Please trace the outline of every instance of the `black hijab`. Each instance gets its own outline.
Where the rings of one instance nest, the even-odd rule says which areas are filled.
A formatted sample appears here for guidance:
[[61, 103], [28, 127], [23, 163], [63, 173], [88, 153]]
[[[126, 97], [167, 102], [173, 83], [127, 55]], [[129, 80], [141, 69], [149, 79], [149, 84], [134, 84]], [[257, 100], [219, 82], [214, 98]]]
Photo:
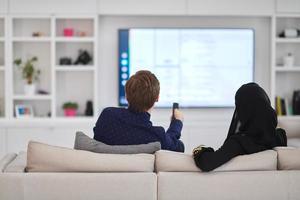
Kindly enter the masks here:
[[276, 146], [276, 138], [277, 116], [275, 110], [271, 106], [270, 100], [265, 92], [258, 84], [254, 83], [248, 83], [240, 87], [236, 93], [235, 98], [235, 103], [236, 107], [229, 130], [228, 135], [226, 140], [230, 137], [235, 136], [250, 153], [257, 150], [261, 150], [264, 148], [268, 149]]

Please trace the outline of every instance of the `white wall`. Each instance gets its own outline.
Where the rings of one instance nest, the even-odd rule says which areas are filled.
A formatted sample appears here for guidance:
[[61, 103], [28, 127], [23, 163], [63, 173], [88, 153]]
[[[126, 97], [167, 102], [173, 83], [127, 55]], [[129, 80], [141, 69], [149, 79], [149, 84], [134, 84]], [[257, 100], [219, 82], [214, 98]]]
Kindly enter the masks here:
[[[109, 106], [117, 106], [118, 94], [118, 61], [117, 57], [118, 53], [118, 29], [132, 27], [241, 27], [254, 28], [256, 33], [255, 54], [256, 57], [255, 80], [263, 86], [269, 94], [270, 88], [270, 33], [271, 19], [266, 17], [154, 17], [140, 16], [136, 17], [122, 16], [101, 16], [99, 19], [99, 95], [100, 104], [104, 107]], [[222, 144], [223, 140], [226, 135], [232, 115], [234, 109], [184, 109], [185, 118], [183, 134], [183, 139], [187, 147], [187, 152], [191, 151], [193, 147], [199, 144], [205, 144], [216, 148]], [[153, 112], [152, 119], [155, 125], [159, 125], [168, 126], [170, 117], [171, 109], [158, 109]]]

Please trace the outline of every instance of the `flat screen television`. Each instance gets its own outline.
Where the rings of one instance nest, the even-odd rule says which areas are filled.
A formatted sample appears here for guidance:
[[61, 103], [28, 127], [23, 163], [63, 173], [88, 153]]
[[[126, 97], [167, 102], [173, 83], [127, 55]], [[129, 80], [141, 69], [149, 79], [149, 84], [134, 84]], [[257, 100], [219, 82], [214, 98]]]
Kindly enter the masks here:
[[160, 82], [160, 97], [157, 107], [171, 107], [173, 102], [178, 102], [181, 107], [234, 107], [234, 96], [236, 91], [242, 84], [253, 81], [254, 77], [254, 42], [255, 38], [253, 29], [231, 28], [195, 28], [191, 29], [181, 28], [130, 28], [130, 29], [119, 29], [119, 51], [118, 55], [119, 67], [119, 106], [127, 106], [124, 87], [130, 76], [139, 70], [149, 70], [155, 74]]

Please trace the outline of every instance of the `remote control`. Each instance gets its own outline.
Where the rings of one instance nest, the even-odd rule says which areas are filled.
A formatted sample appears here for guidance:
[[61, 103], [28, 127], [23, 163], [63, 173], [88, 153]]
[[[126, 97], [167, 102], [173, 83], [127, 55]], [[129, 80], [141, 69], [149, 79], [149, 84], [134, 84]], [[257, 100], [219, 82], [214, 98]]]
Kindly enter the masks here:
[[175, 119], [174, 114], [175, 109], [179, 109], [179, 103], [175, 103], [174, 101], [173, 105], [172, 114], [172, 119]]

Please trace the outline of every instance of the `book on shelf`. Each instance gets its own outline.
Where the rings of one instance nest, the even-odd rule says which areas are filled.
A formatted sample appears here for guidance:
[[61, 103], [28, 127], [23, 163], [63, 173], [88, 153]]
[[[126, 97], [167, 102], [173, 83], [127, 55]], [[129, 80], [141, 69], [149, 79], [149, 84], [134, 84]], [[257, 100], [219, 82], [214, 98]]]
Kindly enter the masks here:
[[288, 100], [288, 98], [283, 98], [279, 96], [276, 96], [275, 99], [275, 109], [278, 116], [285, 116], [292, 115], [292, 108]]

